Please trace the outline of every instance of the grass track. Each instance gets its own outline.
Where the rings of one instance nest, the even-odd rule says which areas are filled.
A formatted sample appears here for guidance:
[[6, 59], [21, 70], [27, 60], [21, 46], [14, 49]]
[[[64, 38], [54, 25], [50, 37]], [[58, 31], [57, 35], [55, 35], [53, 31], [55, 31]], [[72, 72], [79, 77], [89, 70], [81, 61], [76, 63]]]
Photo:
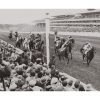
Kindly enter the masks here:
[[[100, 38], [98, 37], [99, 38], [95, 37], [91, 37], [77, 36], [73, 36], [73, 37], [75, 40], [75, 46], [72, 52], [73, 54], [73, 58], [74, 59], [70, 60], [69, 65], [67, 65], [66, 60], [60, 62], [58, 59], [59, 58], [56, 58], [56, 62], [57, 68], [59, 71], [65, 72], [70, 75], [76, 78], [81, 80], [81, 81], [85, 83], [89, 83], [93, 84], [94, 87], [98, 90], [100, 90]], [[82, 63], [82, 57], [79, 51], [83, 43], [84, 44], [86, 41], [89, 41], [90, 42], [95, 46], [96, 50], [96, 54], [94, 58], [89, 67], [86, 65]], [[54, 36], [52, 35], [50, 35], [50, 53], [51, 55], [54, 54], [54, 49], [53, 51], [54, 43]], [[14, 42], [9, 41], [8, 37], [8, 33], [0, 33], [0, 39], [2, 39], [12, 44], [14, 44]]]

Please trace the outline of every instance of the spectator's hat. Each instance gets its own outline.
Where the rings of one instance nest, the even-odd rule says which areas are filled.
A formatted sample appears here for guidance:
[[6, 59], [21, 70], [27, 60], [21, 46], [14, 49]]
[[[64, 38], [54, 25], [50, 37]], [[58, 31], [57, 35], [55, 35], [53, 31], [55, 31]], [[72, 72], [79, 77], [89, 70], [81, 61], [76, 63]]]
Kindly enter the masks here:
[[17, 77], [13, 77], [11, 81], [11, 83], [18, 83], [18, 78]]
[[45, 63], [44, 62], [43, 67], [47, 67], [46, 68], [49, 66]]
[[69, 86], [72, 86], [73, 84], [73, 80], [69, 80], [71, 79], [67, 80]]
[[42, 84], [43, 83], [46, 83], [47, 79], [46, 80], [46, 76], [43, 76], [41, 79]]
[[41, 61], [42, 59], [41, 58], [37, 58], [36, 61]]
[[50, 91], [50, 90], [52, 87], [53, 86], [49, 85], [47, 86], [46, 87], [46, 91]]
[[22, 75], [18, 75], [17, 78], [22, 80], [23, 78], [23, 76]]
[[79, 90], [80, 91], [85, 91], [85, 89], [83, 85], [81, 84], [80, 83]]
[[31, 68], [33, 66], [33, 62], [30, 62], [29, 65]]
[[61, 76], [61, 81], [63, 81], [67, 79], [67, 77], [63, 76]]
[[74, 84], [75, 89], [76, 88], [79, 88], [80, 84], [80, 80], [76, 80]]
[[35, 76], [35, 70], [33, 68], [31, 71], [30, 69], [30, 74], [31, 76]]
[[11, 92], [12, 91], [15, 91], [17, 87], [18, 86], [14, 83], [12, 83], [9, 88]]
[[11, 64], [9, 65], [11, 69], [14, 69], [15, 67], [15, 65], [13, 64]]
[[57, 91], [63, 91], [64, 89], [61, 83], [57, 83], [57, 84], [54, 90]]
[[30, 80], [29, 83], [30, 86], [33, 87], [35, 86], [36, 82], [36, 80]]
[[36, 67], [38, 69], [42, 69], [43, 66], [39, 64], [37, 64]]
[[87, 84], [86, 87], [86, 91], [94, 91], [95, 90], [92, 85], [93, 84]]
[[29, 85], [25, 84], [22, 86], [22, 89], [26, 89], [28, 86]]
[[30, 83], [29, 82], [31, 81], [31, 77], [29, 75], [26, 79], [26, 82]]
[[36, 86], [31, 89], [34, 91], [43, 91], [43, 88], [39, 87], [40, 86]]
[[57, 84], [58, 83], [58, 79], [55, 77], [54, 76], [51, 80], [51, 86], [53, 84]]
[[45, 72], [47, 76], [48, 75], [51, 73], [51, 69], [47, 69]]
[[3, 91], [4, 90], [3, 87], [2, 83], [0, 83], [0, 91]]

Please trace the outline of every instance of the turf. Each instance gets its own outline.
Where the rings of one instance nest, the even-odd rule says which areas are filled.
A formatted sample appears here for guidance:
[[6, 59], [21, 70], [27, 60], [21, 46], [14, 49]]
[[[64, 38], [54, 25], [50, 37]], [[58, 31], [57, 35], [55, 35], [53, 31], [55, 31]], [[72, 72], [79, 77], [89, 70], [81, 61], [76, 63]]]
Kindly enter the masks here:
[[[59, 71], [64, 72], [65, 72], [70, 75], [76, 78], [81, 80], [82, 82], [86, 83], [90, 83], [98, 90], [100, 90], [100, 38], [98, 37], [99, 38], [95, 37], [91, 37], [77, 36], [73, 36], [73, 37], [75, 40], [75, 45], [72, 52], [73, 54], [73, 59], [71, 60], [70, 61], [68, 65], [67, 66], [67, 62], [68, 61], [64, 60], [60, 62], [56, 56], [56, 67]], [[89, 67], [85, 64], [83, 64], [82, 59], [82, 57], [79, 50], [80, 50], [81, 46], [87, 41], [89, 41], [96, 49], [96, 53], [94, 58], [91, 63]], [[50, 35], [50, 53], [51, 55], [54, 54], [54, 48], [53, 50], [54, 44], [54, 35]], [[0, 33], [0, 39], [2, 39], [12, 44], [14, 44], [14, 41], [10, 41], [8, 38], [8, 33]]]

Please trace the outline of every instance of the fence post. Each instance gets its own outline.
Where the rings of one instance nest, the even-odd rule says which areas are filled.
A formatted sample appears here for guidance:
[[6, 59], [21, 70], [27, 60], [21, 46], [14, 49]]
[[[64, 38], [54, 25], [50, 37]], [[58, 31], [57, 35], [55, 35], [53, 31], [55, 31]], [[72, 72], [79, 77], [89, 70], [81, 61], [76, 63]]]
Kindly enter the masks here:
[[50, 58], [49, 45], [49, 39], [50, 27], [50, 22], [49, 13], [46, 13], [46, 17], [45, 21], [46, 25], [46, 50], [47, 62], [47, 66], [49, 64]]

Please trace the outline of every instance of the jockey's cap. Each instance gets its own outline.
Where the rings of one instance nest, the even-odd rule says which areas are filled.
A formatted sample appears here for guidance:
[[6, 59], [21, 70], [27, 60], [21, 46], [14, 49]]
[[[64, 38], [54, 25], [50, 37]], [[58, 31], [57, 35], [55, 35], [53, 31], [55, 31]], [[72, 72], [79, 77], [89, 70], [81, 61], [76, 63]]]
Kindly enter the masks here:
[[52, 55], [52, 58], [55, 58], [55, 55]]
[[72, 38], [72, 36], [68, 36], [68, 38]]

